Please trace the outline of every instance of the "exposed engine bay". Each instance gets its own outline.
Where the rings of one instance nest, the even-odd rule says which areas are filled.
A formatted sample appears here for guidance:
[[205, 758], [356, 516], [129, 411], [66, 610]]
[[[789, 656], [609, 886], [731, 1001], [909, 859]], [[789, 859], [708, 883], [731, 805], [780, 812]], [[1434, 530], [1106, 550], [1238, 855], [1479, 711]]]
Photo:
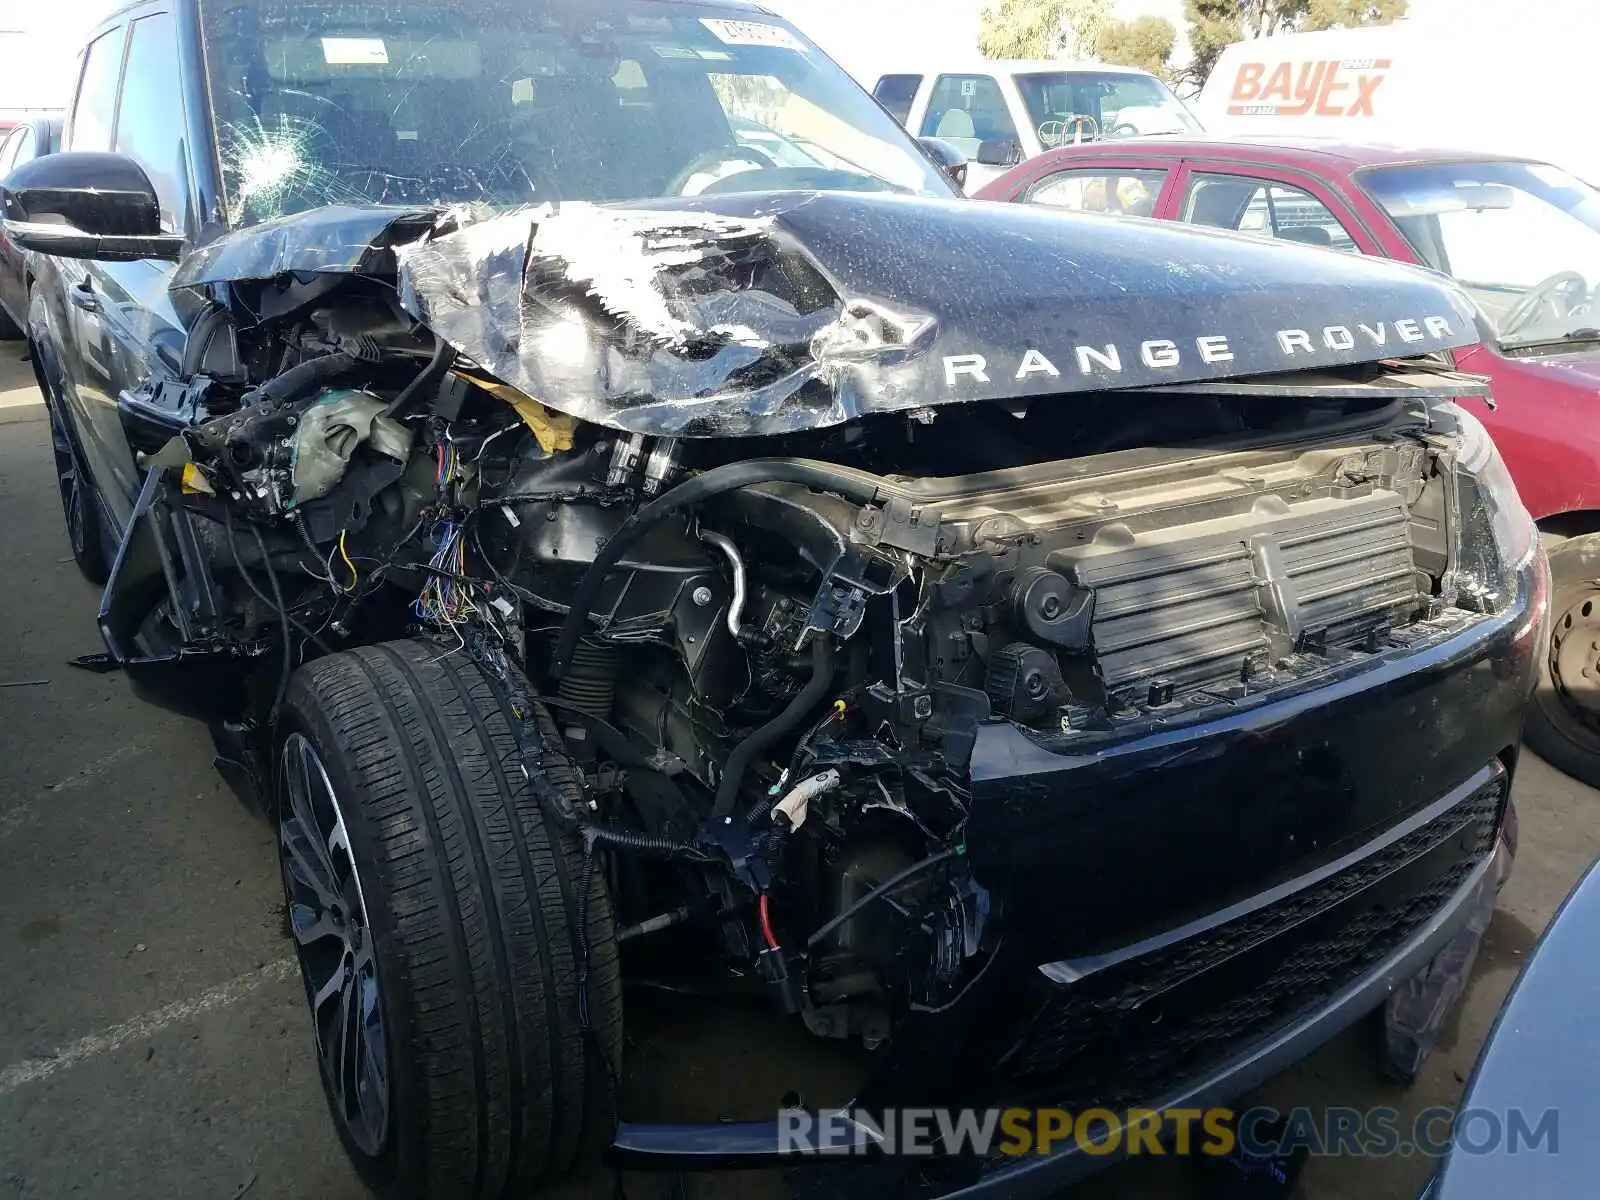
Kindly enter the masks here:
[[124, 401], [127, 412], [180, 415], [147, 423], [145, 514], [163, 486], [184, 514], [160, 571], [171, 599], [107, 642], [215, 660], [252, 681], [234, 723], [269, 727], [291, 670], [308, 656], [421, 628], [491, 667], [525, 720], [518, 742], [526, 764], [546, 753], [535, 707], [546, 706], [583, 780], [584, 805], [555, 814], [609, 863], [624, 943], [674, 929], [699, 932], [725, 964], [757, 974], [777, 1005], [819, 1034], [882, 1043], [904, 1006], [944, 1004], [980, 965], [997, 894], [965, 862], [970, 760], [981, 727], [1008, 722], [1037, 744], [1066, 755], [1295, 687], [1461, 628], [1502, 602], [1491, 568], [1471, 558], [1454, 430], [1427, 401], [1475, 390], [1434, 362], [1326, 363], [1314, 372], [1053, 397], [978, 397], [757, 433], [654, 433], [572, 414], [557, 395], [534, 395], [427, 325], [388, 282], [352, 272], [237, 280], [194, 316], [183, 374]]

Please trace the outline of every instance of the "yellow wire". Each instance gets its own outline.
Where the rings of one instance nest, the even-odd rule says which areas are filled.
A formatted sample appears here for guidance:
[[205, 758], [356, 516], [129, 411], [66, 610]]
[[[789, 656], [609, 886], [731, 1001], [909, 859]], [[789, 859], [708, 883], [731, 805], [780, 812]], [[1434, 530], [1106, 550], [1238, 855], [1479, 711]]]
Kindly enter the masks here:
[[338, 548], [341, 558], [351, 573], [351, 581], [348, 590], [354, 590], [359, 580], [359, 571], [348, 555], [345, 548], [346, 531], [341, 531], [338, 543]]

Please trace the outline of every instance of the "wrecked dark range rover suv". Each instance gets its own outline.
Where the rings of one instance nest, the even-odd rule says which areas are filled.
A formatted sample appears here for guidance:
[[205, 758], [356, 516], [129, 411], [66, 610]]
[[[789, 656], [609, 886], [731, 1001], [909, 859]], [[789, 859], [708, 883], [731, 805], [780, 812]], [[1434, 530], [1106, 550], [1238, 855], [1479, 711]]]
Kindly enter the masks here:
[[[16, 172], [0, 192], [8, 234], [37, 255], [29, 333], [52, 419], [75, 555], [104, 584], [98, 669], [122, 670], [144, 696], [211, 725], [226, 773], [272, 812], [325, 1087], [343, 1142], [368, 1181], [406, 1195], [505, 1195], [572, 1168], [598, 1131], [621, 1163], [668, 1167], [778, 1164], [774, 1111], [702, 1128], [617, 1117], [624, 979], [674, 969], [703, 989], [766, 993], [778, 1015], [862, 1048], [857, 1106], [1178, 1104], [1233, 1097], [1381, 1002], [1454, 937], [1488, 878], [1543, 630], [1545, 571], [1533, 528], [1471, 407], [1480, 382], [1449, 371], [1446, 351], [1479, 340], [1471, 307], [1448, 281], [1405, 268], [1223, 235], [961, 201], [925, 154], [792, 28], [757, 10], [640, 0], [581, 6], [209, 3], [162, 27], [178, 49], [195, 177], [164, 195], [138, 161], [75, 147]], [[949, 1161], [945, 1188], [1047, 1189], [1082, 1168], [1066, 1153], [1026, 1162]], [[125, 281], [161, 261], [173, 329]], [[121, 365], [116, 409], [90, 409], [107, 361]], [[142, 346], [94, 358], [94, 341], [148, 329]], [[446, 116], [458, 158], [431, 163]]]

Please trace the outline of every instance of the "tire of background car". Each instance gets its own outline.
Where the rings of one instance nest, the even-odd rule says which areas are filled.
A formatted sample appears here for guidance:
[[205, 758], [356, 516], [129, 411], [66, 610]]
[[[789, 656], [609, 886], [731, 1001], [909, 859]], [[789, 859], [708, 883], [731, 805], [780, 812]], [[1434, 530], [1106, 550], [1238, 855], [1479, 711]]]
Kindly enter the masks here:
[[1545, 538], [1552, 574], [1550, 653], [1540, 665], [1540, 676], [1525, 728], [1525, 742], [1552, 766], [1591, 786], [1600, 787], [1600, 532], [1559, 539]]
[[337, 653], [310, 662], [292, 675], [278, 727], [274, 795], [290, 927], [312, 1011], [320, 1076], [341, 1140], [367, 1186], [387, 1197], [516, 1197], [587, 1162], [612, 1132], [622, 1029], [621, 985], [614, 921], [602, 865], [585, 859], [581, 843], [548, 823], [536, 794], [547, 784], [581, 804], [580, 780], [542, 706], [535, 715], [545, 746], [537, 779], [526, 779], [502, 692], [473, 660], [441, 643], [408, 639]]
[[[93, 584], [101, 587], [107, 582], [115, 552], [78, 444], [63, 413], [62, 404], [41, 368], [37, 373], [46, 408], [58, 488], [72, 557], [82, 575]], [[31, 347], [32, 354], [38, 355], [38, 347]]]

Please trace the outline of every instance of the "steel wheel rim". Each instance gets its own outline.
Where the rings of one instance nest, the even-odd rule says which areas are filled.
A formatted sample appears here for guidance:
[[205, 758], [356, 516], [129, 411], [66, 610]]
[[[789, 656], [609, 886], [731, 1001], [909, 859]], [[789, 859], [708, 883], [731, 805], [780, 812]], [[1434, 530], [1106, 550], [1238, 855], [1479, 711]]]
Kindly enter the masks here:
[[87, 546], [81, 473], [78, 468], [76, 453], [53, 404], [48, 404], [47, 408], [60, 495], [66, 522], [70, 545], [75, 554], [81, 557]]
[[338, 798], [316, 749], [305, 736], [295, 732], [285, 742], [280, 763], [279, 846], [289, 919], [311, 1014], [320, 1068], [337, 1117], [353, 1142], [368, 1155], [379, 1155], [389, 1127], [389, 1069], [378, 974], [366, 905]]
[[1587, 584], [1585, 590], [1556, 619], [1551, 640], [1549, 664], [1552, 678], [1562, 705], [1575, 717], [1593, 729], [1600, 729], [1600, 580]]

